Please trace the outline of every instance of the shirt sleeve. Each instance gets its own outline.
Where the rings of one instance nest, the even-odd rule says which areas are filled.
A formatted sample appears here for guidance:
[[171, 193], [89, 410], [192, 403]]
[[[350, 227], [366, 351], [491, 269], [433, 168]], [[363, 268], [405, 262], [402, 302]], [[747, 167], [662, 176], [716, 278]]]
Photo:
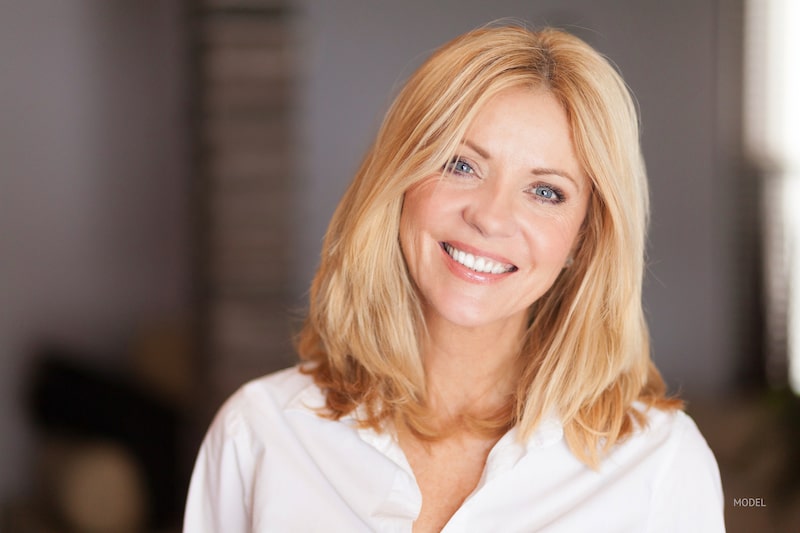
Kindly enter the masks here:
[[250, 489], [252, 485], [249, 480], [252, 475], [254, 463], [244, 420], [237, 410], [234, 401], [229, 401], [219, 412], [207, 433], [198, 454], [191, 479], [186, 504], [183, 529], [184, 533], [245, 533], [251, 530]]
[[653, 493], [653, 510], [648, 523], [648, 533], [667, 533], [671, 532], [724, 533], [724, 501], [719, 472], [715, 457], [693, 421], [680, 411], [677, 415], [674, 445], [669, 458], [661, 472]]

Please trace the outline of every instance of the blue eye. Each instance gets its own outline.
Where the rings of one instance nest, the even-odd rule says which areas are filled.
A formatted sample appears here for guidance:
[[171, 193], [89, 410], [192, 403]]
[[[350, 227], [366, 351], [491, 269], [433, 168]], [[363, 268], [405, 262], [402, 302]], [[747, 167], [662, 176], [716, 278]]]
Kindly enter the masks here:
[[554, 203], [560, 203], [564, 198], [562, 193], [557, 189], [553, 187], [545, 185], [538, 185], [533, 188], [532, 192], [536, 198], [547, 202]]
[[458, 158], [455, 158], [445, 165], [445, 170], [452, 173], [459, 175], [470, 175], [475, 173], [475, 172], [471, 165], [462, 159]]

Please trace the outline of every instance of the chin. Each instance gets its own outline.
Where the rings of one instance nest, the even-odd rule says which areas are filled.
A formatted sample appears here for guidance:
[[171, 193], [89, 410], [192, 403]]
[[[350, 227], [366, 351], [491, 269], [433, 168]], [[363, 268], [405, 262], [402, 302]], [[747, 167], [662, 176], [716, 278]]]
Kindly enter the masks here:
[[451, 305], [445, 308], [441, 307], [432, 311], [447, 322], [455, 326], [469, 329], [492, 325], [508, 320], [512, 317], [494, 317], [487, 314], [485, 308], [477, 306], [466, 305]]

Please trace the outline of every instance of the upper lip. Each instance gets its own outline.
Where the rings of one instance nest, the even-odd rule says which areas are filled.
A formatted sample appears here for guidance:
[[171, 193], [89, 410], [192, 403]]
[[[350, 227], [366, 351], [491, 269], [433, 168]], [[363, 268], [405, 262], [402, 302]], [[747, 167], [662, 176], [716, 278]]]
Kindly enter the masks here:
[[459, 241], [447, 240], [448, 241], [441, 241], [450, 245], [457, 249], [473, 255], [474, 256], [487, 258], [499, 263], [516, 268], [516, 265], [506, 257], [483, 250], [480, 249]]

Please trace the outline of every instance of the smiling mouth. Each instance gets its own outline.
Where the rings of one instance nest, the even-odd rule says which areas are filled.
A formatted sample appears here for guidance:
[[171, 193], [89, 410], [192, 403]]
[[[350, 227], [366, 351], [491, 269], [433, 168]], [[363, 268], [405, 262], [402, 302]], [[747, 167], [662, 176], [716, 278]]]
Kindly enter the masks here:
[[517, 267], [511, 264], [506, 264], [500, 263], [492, 259], [480, 256], [476, 256], [472, 254], [458, 249], [446, 242], [439, 243], [445, 251], [455, 261], [469, 269], [475, 272], [481, 273], [502, 274], [516, 271]]

